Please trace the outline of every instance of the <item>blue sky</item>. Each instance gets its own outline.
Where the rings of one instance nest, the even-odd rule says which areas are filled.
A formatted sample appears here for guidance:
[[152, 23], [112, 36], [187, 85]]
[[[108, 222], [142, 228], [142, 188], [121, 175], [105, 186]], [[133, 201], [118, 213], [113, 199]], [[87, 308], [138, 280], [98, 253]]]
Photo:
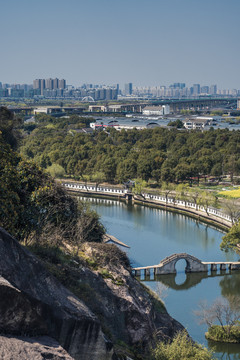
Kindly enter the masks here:
[[132, 82], [138, 86], [153, 85], [168, 85], [174, 82], [185, 82], [189, 86], [196, 82], [205, 85], [218, 84], [219, 88], [240, 88], [240, 48], [239, 44], [240, 34], [240, 0], [85, 0], [0, 0], [0, 12], [1, 16], [0, 27], [1, 48], [0, 59], [0, 81], [11, 83], [32, 83], [32, 79], [54, 77], [65, 78], [68, 84], [79, 85], [84, 83], [107, 84]]

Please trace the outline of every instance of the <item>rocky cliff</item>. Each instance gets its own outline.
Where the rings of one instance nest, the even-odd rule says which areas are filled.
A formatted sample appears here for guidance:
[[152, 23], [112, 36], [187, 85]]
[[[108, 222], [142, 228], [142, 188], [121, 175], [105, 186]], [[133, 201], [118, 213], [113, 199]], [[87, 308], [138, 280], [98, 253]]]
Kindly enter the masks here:
[[[124, 354], [124, 346], [132, 358], [145, 358], [149, 344], [153, 342], [156, 332], [161, 338], [172, 337], [174, 333], [183, 327], [168, 315], [163, 305], [131, 275], [125, 255], [114, 245], [100, 244], [84, 245], [79, 261], [67, 262], [56, 261], [53, 265], [49, 260], [45, 260], [45, 267], [40, 260], [25, 249], [0, 227], [0, 333], [4, 336], [0, 336], [0, 356], [3, 360], [10, 358], [25, 359], [15, 355], [17, 350], [22, 354], [34, 354], [24, 358], [41, 359], [49, 358], [56, 359], [97, 360], [120, 359], [120, 354]], [[46, 268], [47, 266], [68, 288], [64, 287]], [[9, 357], [2, 351], [7, 348]], [[13, 356], [10, 351], [16, 351]]]
[[43, 266], [37, 258], [20, 246], [18, 242], [2, 229], [0, 229], [0, 315], [0, 332], [6, 334], [35, 336], [40, 335], [46, 335], [57, 340], [64, 349], [75, 359], [88, 360], [92, 359], [100, 360], [111, 359], [113, 351], [112, 346], [106, 339], [101, 329], [100, 323], [96, 316], [91, 312], [87, 306], [57, 281]]

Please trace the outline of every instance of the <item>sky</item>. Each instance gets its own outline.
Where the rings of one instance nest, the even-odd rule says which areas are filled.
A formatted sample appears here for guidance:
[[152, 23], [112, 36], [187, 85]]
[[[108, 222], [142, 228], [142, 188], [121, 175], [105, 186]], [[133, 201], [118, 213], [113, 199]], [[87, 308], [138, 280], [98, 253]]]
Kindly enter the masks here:
[[240, 0], [77, 0], [0, 0], [0, 47], [0, 83], [30, 83], [37, 78], [65, 78], [68, 84], [78, 86], [84, 83], [103, 84], [109, 85], [119, 83], [121, 87], [128, 82], [132, 82], [134, 86], [167, 86], [175, 82], [184, 82], [188, 87], [195, 83], [206, 85], [217, 84], [219, 89], [240, 89], [240, 48], [239, 44], [240, 32]]

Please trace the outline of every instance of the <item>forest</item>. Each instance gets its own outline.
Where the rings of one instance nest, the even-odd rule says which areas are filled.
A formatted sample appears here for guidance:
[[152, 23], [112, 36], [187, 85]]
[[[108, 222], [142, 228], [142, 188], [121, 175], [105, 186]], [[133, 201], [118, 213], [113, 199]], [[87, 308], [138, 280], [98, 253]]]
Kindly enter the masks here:
[[48, 115], [36, 115], [36, 122], [24, 125], [24, 137], [21, 148], [21, 152], [27, 159], [34, 159], [41, 167], [58, 171], [58, 175], [72, 177], [77, 180], [89, 180], [113, 183], [121, 183], [129, 179], [137, 178], [161, 185], [162, 182], [172, 183], [193, 182], [199, 182], [199, 179], [209, 176], [219, 179], [224, 175], [229, 175], [232, 182], [238, 183], [237, 177], [240, 173], [240, 132], [223, 129], [204, 131], [190, 131], [174, 128], [158, 128], [142, 130], [124, 130], [118, 131], [113, 128], [102, 131], [96, 131], [91, 134], [82, 133], [81, 129], [88, 126], [93, 119], [73, 115], [68, 118], [54, 118]]

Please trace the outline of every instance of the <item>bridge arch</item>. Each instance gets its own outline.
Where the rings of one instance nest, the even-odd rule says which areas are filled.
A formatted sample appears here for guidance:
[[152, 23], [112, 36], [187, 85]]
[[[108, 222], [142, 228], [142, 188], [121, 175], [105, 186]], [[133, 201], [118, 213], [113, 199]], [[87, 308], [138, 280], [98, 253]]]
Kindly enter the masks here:
[[193, 256], [186, 253], [182, 253], [178, 254], [174, 254], [164, 259], [159, 263], [159, 267], [156, 270], [156, 274], [169, 274], [171, 273], [176, 274], [176, 264], [180, 259], [184, 259], [186, 261], [186, 265], [185, 270], [186, 273], [191, 272], [207, 271], [207, 265], [203, 264], [199, 259]]
[[179, 268], [180, 268], [180, 272], [181, 272], [183, 265], [184, 267], [185, 273], [189, 272], [190, 266], [191, 266], [189, 261], [187, 260], [189, 259], [184, 258], [180, 258], [176, 259], [176, 260], [174, 264], [174, 267], [177, 274], [179, 272]]

